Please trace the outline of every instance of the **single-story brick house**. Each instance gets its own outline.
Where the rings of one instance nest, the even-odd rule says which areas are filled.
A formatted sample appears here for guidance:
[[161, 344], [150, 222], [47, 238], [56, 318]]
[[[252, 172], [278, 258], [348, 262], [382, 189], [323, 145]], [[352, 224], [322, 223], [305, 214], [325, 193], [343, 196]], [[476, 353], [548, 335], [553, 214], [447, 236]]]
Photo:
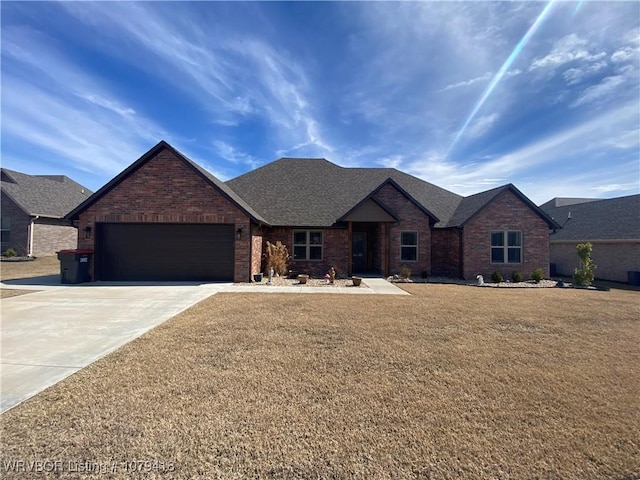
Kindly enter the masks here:
[[21, 256], [41, 256], [54, 255], [58, 250], [76, 248], [78, 235], [76, 229], [65, 216], [70, 210], [89, 198], [92, 192], [64, 175], [31, 175], [3, 168], [1, 168], [1, 201], [0, 205], [1, 229], [1, 241], [0, 250], [4, 252], [11, 247]]
[[597, 267], [594, 273], [597, 279], [625, 282], [630, 278], [628, 272], [640, 272], [640, 194], [608, 199], [573, 198], [555, 198], [541, 205], [541, 209], [564, 226], [550, 236], [550, 261], [557, 275], [572, 276], [575, 268], [580, 266], [576, 248], [578, 244], [589, 242], [593, 245], [592, 258]]
[[221, 280], [250, 281], [252, 274], [261, 271], [266, 242], [283, 241], [292, 256], [290, 268], [301, 273], [324, 275], [332, 265], [342, 275], [361, 273], [394, 274], [407, 264], [415, 275], [443, 275], [471, 279], [478, 274], [489, 275], [498, 269], [508, 278], [515, 270], [527, 275], [537, 267], [549, 274], [549, 230], [561, 227], [511, 184], [467, 197], [463, 197], [395, 169], [385, 168], [343, 168], [324, 159], [283, 158], [224, 183], [162, 141], [66, 216], [78, 227], [79, 248], [95, 249], [93, 279], [114, 280]]

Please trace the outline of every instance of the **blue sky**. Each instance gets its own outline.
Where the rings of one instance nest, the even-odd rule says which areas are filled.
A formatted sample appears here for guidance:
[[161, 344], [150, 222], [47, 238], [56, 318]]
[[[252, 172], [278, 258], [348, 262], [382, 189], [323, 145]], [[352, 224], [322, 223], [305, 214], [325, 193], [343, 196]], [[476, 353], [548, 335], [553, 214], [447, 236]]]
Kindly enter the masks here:
[[281, 157], [323, 157], [345, 167], [394, 167], [465, 196], [511, 182], [538, 204], [557, 196], [610, 197], [640, 193], [640, 3], [634, 2], [320, 2], [259, 2], [129, 3], [89, 2], [1, 2], [2, 166], [32, 174], [66, 174], [95, 191], [163, 138], [224, 181]]

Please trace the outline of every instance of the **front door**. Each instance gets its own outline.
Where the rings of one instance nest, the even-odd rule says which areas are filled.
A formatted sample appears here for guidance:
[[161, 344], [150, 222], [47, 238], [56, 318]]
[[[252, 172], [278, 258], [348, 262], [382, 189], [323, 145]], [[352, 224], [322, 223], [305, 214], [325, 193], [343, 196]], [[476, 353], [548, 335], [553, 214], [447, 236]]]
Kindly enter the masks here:
[[363, 232], [354, 232], [352, 235], [352, 263], [354, 272], [366, 272], [368, 268], [367, 261], [367, 233]]

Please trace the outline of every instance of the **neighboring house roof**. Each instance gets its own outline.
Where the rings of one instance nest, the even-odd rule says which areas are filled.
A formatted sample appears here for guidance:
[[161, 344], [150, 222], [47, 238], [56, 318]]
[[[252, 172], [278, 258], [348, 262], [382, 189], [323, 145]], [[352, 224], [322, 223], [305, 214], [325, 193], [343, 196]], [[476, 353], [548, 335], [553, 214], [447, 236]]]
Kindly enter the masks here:
[[66, 176], [60, 175], [31, 175], [7, 169], [1, 168], [1, 190], [28, 215], [56, 218], [62, 218], [72, 209], [90, 197], [91, 191]]
[[178, 151], [163, 140], [156, 145], [118, 175], [92, 195], [92, 196], [67, 214], [67, 218], [76, 219], [80, 213], [92, 205], [110, 191], [124, 179], [165, 148], [180, 159], [208, 182], [218, 189], [232, 202], [241, 209], [245, 211], [253, 220], [259, 223], [267, 223], [257, 212], [223, 182], [219, 180], [213, 175]]
[[560, 197], [556, 197], [542, 205], [539, 207], [545, 210], [548, 208], [552, 208], [566, 206], [585, 203], [602, 200], [598, 198], [578, 198]]
[[584, 241], [607, 240], [640, 240], [640, 195], [632, 195], [623, 197], [578, 203], [555, 207], [564, 203], [555, 201], [563, 199], [553, 199], [540, 207], [564, 227], [550, 237], [551, 241]]
[[405, 173], [391, 168], [349, 168], [341, 167], [323, 159], [283, 158], [227, 182], [230, 187], [255, 208], [273, 225], [292, 226], [331, 226], [348, 215], [358, 205], [367, 199], [379, 188], [387, 183], [391, 183], [428, 215], [434, 219], [435, 227], [448, 227], [461, 226], [505, 190], [510, 190], [549, 224], [550, 228], [561, 228], [516, 188], [510, 184], [468, 197], [464, 197]]

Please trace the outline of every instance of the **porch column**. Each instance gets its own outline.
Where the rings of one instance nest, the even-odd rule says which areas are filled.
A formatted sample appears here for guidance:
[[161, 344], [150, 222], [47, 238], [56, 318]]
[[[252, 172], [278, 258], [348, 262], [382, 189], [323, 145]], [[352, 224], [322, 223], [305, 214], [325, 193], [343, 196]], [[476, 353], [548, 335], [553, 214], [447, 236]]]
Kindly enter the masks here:
[[384, 223], [384, 243], [385, 241], [384, 250], [384, 265], [385, 277], [388, 277], [390, 274], [390, 223]]
[[352, 223], [350, 220], [348, 223], [348, 257], [347, 261], [348, 269], [348, 276], [352, 276], [353, 272], [353, 267], [352, 262], [353, 264], [352, 243]]

